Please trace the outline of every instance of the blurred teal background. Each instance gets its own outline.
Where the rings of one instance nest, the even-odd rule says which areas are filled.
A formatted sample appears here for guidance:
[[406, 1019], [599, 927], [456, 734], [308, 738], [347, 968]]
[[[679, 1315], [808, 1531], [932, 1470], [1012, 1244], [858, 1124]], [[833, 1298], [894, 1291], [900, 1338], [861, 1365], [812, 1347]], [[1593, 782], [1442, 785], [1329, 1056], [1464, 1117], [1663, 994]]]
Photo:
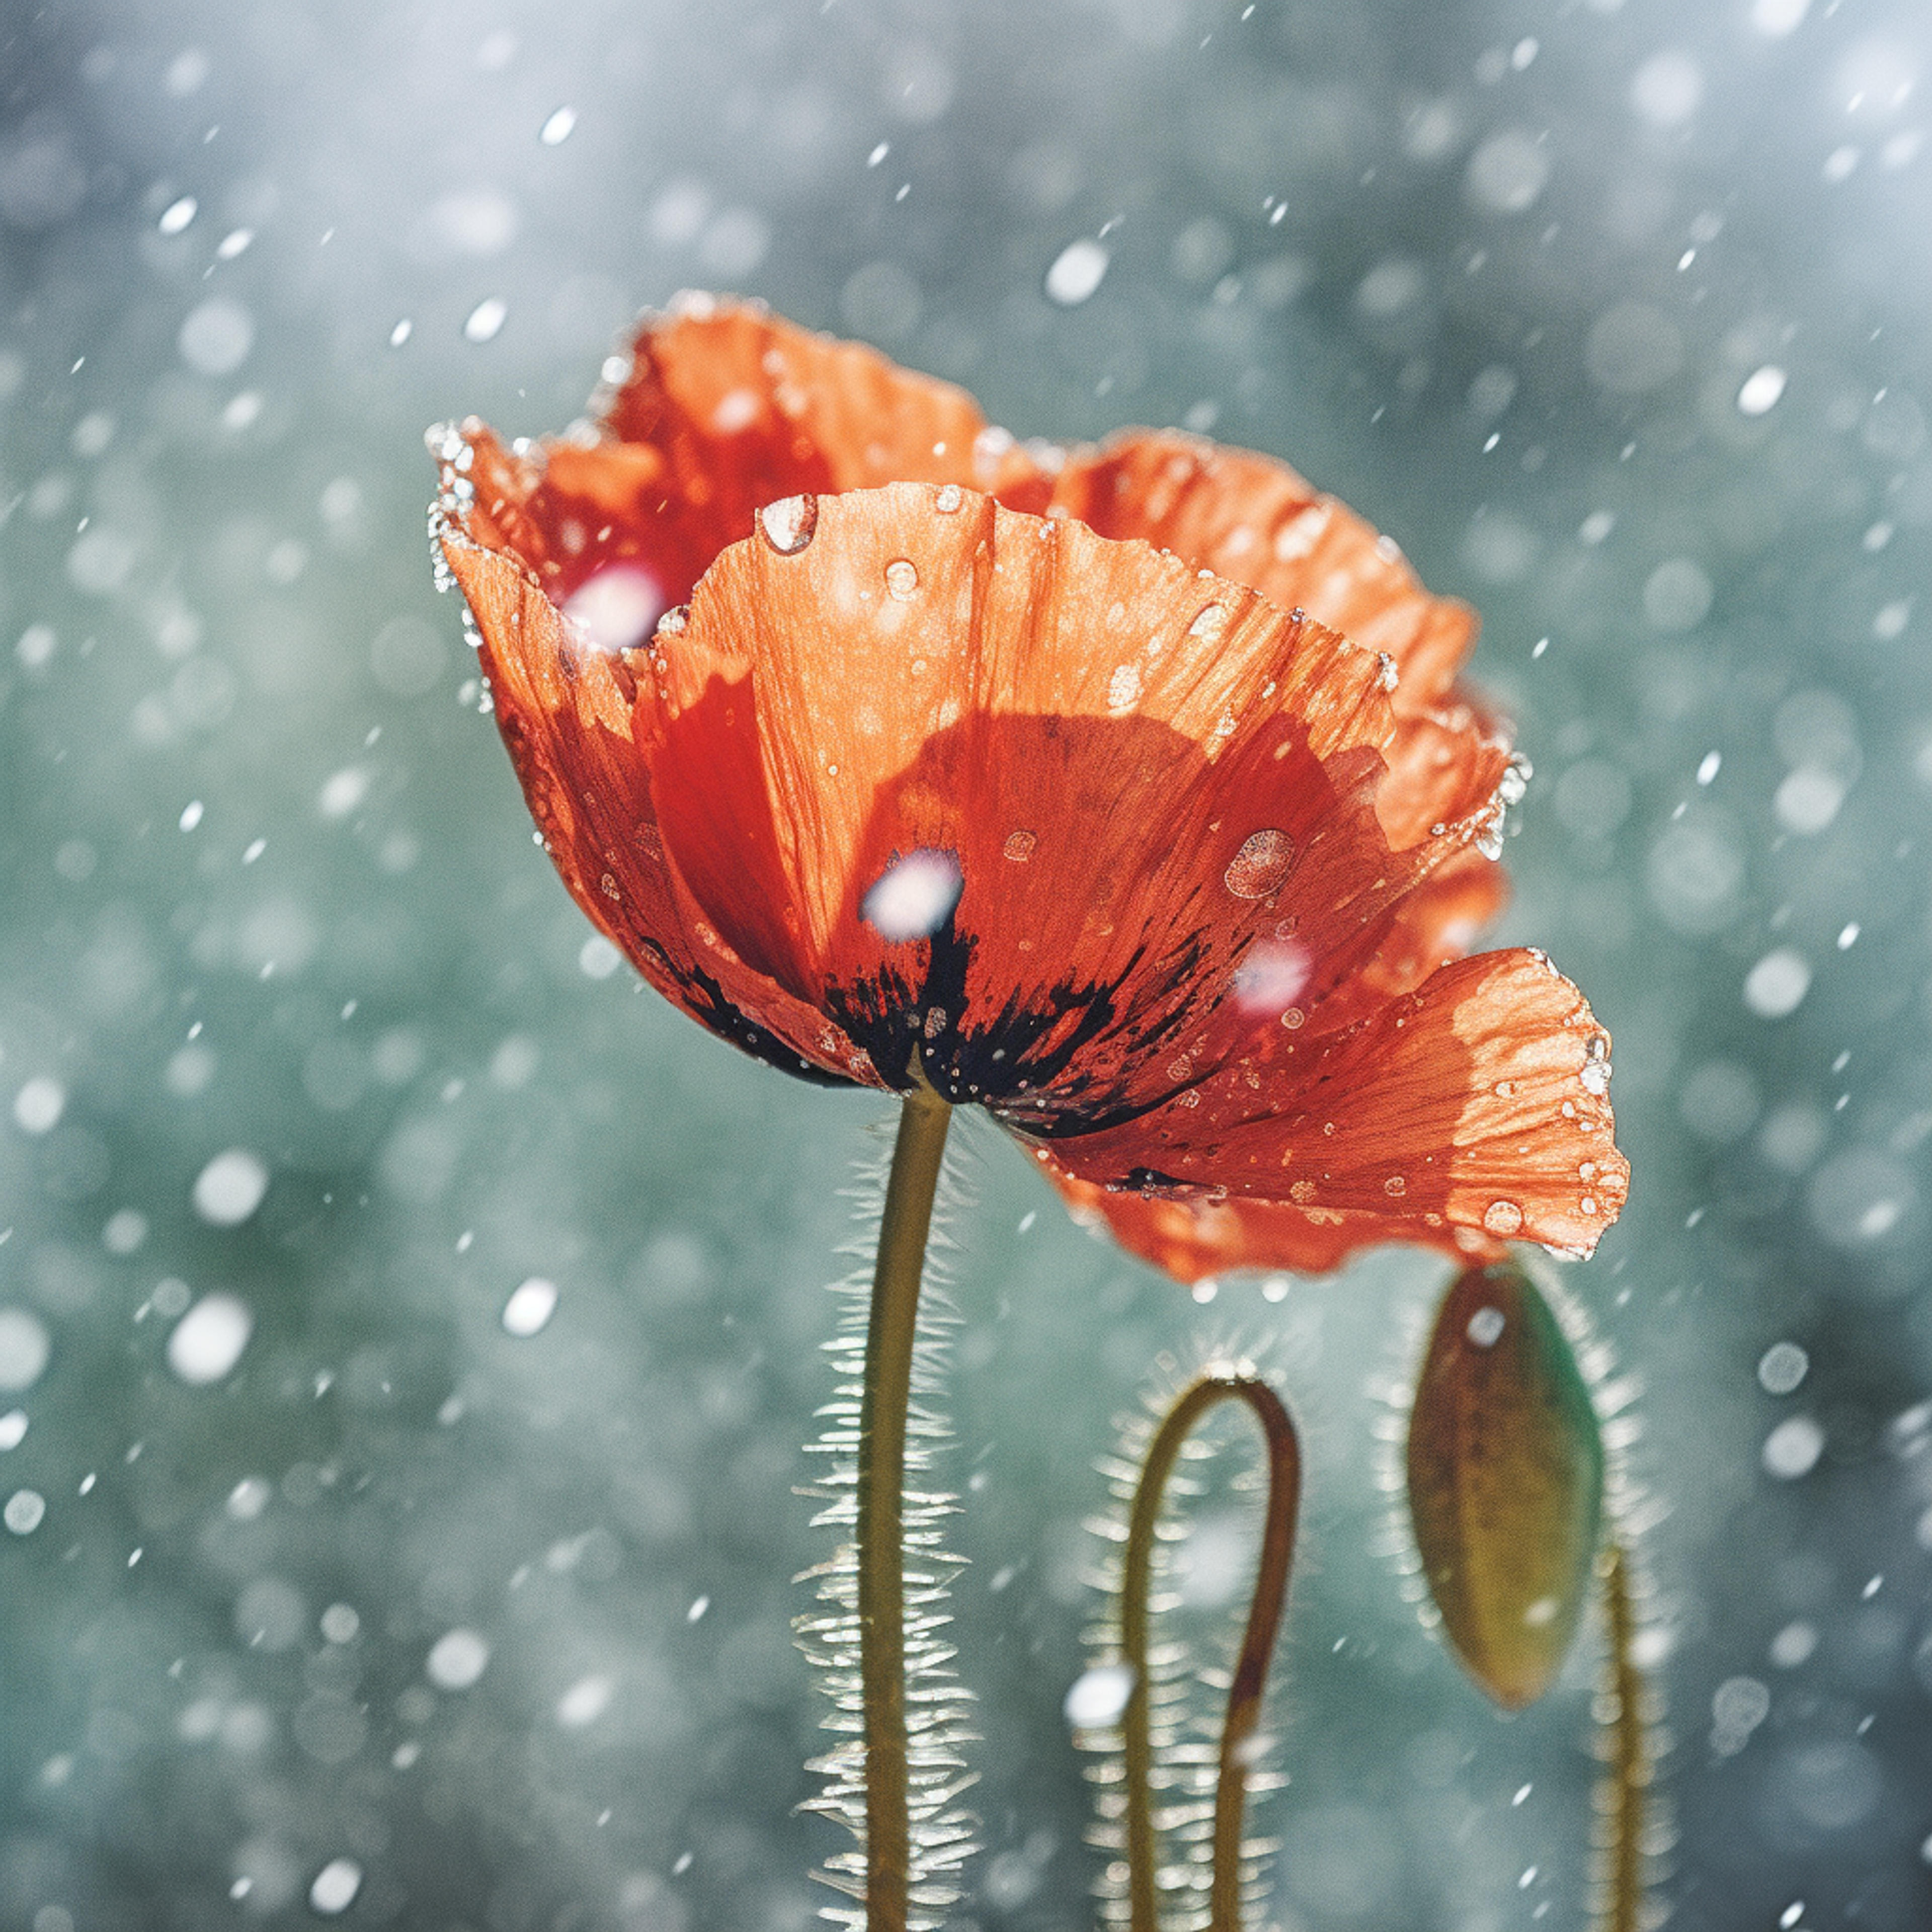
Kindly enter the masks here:
[[[296, 1924], [318, 1915], [433, 1932], [795, 1932], [818, 1903], [803, 1870], [834, 1846], [794, 1809], [819, 1713], [788, 1620], [806, 1600], [790, 1579], [824, 1552], [794, 1492], [824, 1368], [854, 1157], [872, 1157], [878, 1100], [793, 1085], [710, 1039], [634, 984], [562, 891], [488, 721], [457, 614], [430, 584], [422, 428], [475, 410], [508, 434], [561, 429], [635, 310], [692, 284], [766, 298], [957, 380], [1017, 433], [1089, 436], [1125, 424], [1183, 424], [1285, 456], [1391, 532], [1434, 586], [1479, 604], [1478, 676], [1514, 712], [1538, 775], [1508, 853], [1517, 886], [1504, 932], [1546, 946], [1612, 1028], [1632, 1204], [1595, 1262], [1564, 1271], [1626, 1368], [1642, 1380], [1636, 1474], [1661, 1505], [1646, 1552], [1677, 1839], [1666, 1894], [1690, 1927], [1909, 1929], [1932, 1922], [1932, 28], [1912, 0], [0, 0], [0, 1928], [68, 1932]], [[1238, 1340], [1279, 1369], [1304, 1425], [1311, 1472], [1305, 1539], [1280, 1666], [1284, 1846], [1269, 1924], [1500, 1932], [1583, 1921], [1594, 1637], [1544, 1705], [1512, 1720], [1490, 1712], [1404, 1602], [1388, 1553], [1378, 1388], [1409, 1367], [1439, 1264], [1399, 1254], [1283, 1298], [1248, 1281], [1198, 1304], [1072, 1226], [984, 1124], [962, 1123], [977, 1208], [955, 1232], [962, 1670], [981, 1694], [986, 1853], [956, 1922], [989, 1932], [1090, 1923], [1094, 1858], [1062, 1703], [1091, 1612], [1094, 1461], [1162, 1353]], [[1217, 1504], [1184, 1556], [1184, 1585], [1204, 1616], [1228, 1598], [1244, 1532]], [[1077, 301], [1048, 272], [1071, 244], [1105, 272]]]

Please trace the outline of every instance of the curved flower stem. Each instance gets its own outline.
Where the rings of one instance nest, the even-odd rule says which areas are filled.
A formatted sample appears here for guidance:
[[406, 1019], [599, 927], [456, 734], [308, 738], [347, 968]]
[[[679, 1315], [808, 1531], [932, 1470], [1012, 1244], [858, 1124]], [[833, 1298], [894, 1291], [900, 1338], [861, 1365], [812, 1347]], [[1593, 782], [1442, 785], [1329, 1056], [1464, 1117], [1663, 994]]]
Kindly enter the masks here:
[[1258, 1721], [1267, 1672], [1288, 1590], [1300, 1489], [1300, 1449], [1292, 1420], [1276, 1395], [1258, 1378], [1239, 1370], [1210, 1370], [1194, 1382], [1170, 1408], [1148, 1450], [1131, 1508], [1123, 1575], [1120, 1644], [1133, 1682], [1124, 1719], [1130, 1920], [1132, 1932], [1158, 1932], [1155, 1834], [1150, 1798], [1153, 1760], [1148, 1673], [1153, 1550], [1166, 1484], [1186, 1437], [1202, 1418], [1224, 1400], [1244, 1402], [1258, 1420], [1265, 1438], [1268, 1485], [1264, 1534], [1249, 1616], [1231, 1685], [1221, 1736], [1214, 1817], [1210, 1904], [1212, 1932], [1238, 1932], [1240, 1924], [1240, 1853], [1248, 1773], [1248, 1747]]
[[908, 1424], [918, 1304], [932, 1209], [952, 1108], [928, 1088], [920, 1084], [907, 1094], [901, 1114], [881, 1222], [868, 1325], [856, 1466], [856, 1545], [865, 1754], [867, 1932], [904, 1932], [908, 1918], [910, 1844], [904, 1610], [902, 1525]]
[[1609, 1720], [1612, 1735], [1609, 1786], [1607, 1867], [1602, 1926], [1604, 1932], [1638, 1932], [1641, 1922], [1642, 1838], [1649, 1768], [1646, 1742], [1644, 1682], [1633, 1654], [1636, 1630], [1625, 1551], [1613, 1540], [1605, 1552], [1601, 1566], [1610, 1651], [1610, 1697], [1616, 1709]]

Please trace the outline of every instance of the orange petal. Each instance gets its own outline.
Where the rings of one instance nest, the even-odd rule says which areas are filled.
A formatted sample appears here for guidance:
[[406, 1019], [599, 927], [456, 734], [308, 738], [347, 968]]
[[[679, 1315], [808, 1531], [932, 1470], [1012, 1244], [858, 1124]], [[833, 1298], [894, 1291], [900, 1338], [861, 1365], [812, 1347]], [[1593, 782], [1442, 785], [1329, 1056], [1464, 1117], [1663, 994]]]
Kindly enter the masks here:
[[[1226, 1028], [1208, 1024], [1258, 938], [1281, 944], [1313, 999], [1373, 958], [1406, 891], [1476, 835], [1473, 824], [1391, 855], [1372, 807], [1394, 723], [1373, 656], [1143, 545], [1108, 543], [1072, 520], [1033, 519], [956, 486], [904, 485], [790, 503], [766, 513], [764, 535], [727, 550], [698, 588], [683, 628], [658, 639], [652, 736], [655, 794], [673, 865], [727, 944], [801, 1000], [832, 1012], [893, 1078], [920, 1038], [927, 1075], [957, 1099], [999, 1099], [1013, 1118], [1104, 1120], [1198, 1079]], [[894, 938], [866, 914], [867, 894], [898, 862], [922, 854], [958, 887], [933, 928]]]
[[1300, 609], [1367, 650], [1388, 653], [1401, 674], [1394, 706], [1398, 712], [1424, 710], [1441, 703], [1476, 635], [1476, 614], [1458, 601], [1430, 596], [1408, 568], [1398, 547], [1334, 498], [1322, 495], [1286, 465], [1264, 456], [1168, 432], [1126, 431], [1097, 449], [1073, 452], [1054, 484], [1052, 503], [1106, 536], [1142, 538], [1195, 565], [1253, 589], [1284, 610]]
[[1330, 1273], [1359, 1252], [1394, 1240], [1435, 1246], [1465, 1259], [1501, 1254], [1501, 1245], [1463, 1228], [1408, 1226], [1392, 1233], [1386, 1217], [1340, 1213], [1315, 1214], [1288, 1203], [1230, 1198], [1220, 1201], [1180, 1199], [1110, 1190], [1074, 1176], [1039, 1148], [1042, 1168], [1078, 1222], [1103, 1228], [1122, 1246], [1185, 1284], [1238, 1270], [1282, 1270], [1310, 1275]]
[[740, 962], [683, 904], [664, 856], [646, 760], [632, 727], [635, 680], [624, 658], [584, 646], [526, 569], [506, 553], [484, 548], [452, 530], [443, 535], [444, 553], [474, 614], [499, 726], [548, 850], [578, 904], [654, 986], [708, 1028], [760, 1058], [792, 1072], [879, 1084], [862, 1051], [823, 1018]]
[[954, 385], [898, 367], [871, 347], [806, 331], [754, 304], [688, 295], [640, 331], [633, 346], [633, 371], [611, 404], [606, 423], [611, 437], [660, 449], [674, 477], [706, 482], [730, 539], [743, 535], [757, 507], [800, 490], [832, 493], [903, 481], [951, 482], [992, 492], [1033, 482], [1038, 468], [1004, 431], [991, 431], [973, 398]]
[[1079, 1178], [1106, 1186], [1288, 1202], [1311, 1214], [1379, 1220], [1388, 1240], [1428, 1239], [1455, 1227], [1587, 1254], [1622, 1207], [1629, 1168], [1612, 1143], [1608, 1041], [1580, 993], [1536, 952], [1514, 950], [1443, 966], [1417, 992], [1391, 1001], [1347, 1031], [1301, 1044], [1285, 1033], [1142, 1120], [1102, 1132], [1054, 1139], [1052, 1157]]

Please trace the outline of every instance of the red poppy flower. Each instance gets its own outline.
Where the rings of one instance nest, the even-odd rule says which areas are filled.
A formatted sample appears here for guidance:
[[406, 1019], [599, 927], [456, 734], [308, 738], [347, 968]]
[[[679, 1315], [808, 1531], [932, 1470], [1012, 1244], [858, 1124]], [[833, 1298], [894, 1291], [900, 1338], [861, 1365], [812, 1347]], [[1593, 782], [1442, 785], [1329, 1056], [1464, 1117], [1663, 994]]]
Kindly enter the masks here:
[[1512, 1235], [1587, 1252], [1624, 1200], [1628, 1168], [1612, 1143], [1607, 1041], [1579, 992], [1532, 951], [1461, 956], [1501, 898], [1500, 818], [1523, 782], [1502, 728], [1453, 681], [1475, 630], [1472, 612], [1424, 592], [1392, 543], [1276, 462], [1171, 434], [1131, 432], [1097, 449], [1023, 446], [987, 425], [964, 393], [742, 306], [692, 298], [643, 330], [595, 428], [508, 449], [478, 423], [436, 436], [445, 478], [436, 538], [473, 613], [500, 726], [550, 854], [579, 904], [654, 986], [712, 1030], [788, 1072], [979, 1102], [1028, 1143], [1061, 1190], [1182, 1279], [1240, 1265], [1327, 1269], [1361, 1246], [1398, 1239], [1484, 1254]]

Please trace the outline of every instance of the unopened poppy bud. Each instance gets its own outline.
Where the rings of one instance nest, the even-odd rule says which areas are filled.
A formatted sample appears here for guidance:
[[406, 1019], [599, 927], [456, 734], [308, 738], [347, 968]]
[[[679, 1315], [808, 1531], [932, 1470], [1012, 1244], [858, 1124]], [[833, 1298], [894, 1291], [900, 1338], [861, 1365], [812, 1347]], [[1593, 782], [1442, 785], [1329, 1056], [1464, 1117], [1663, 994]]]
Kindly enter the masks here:
[[1454, 1649], [1470, 1674], [1498, 1702], [1513, 1709], [1534, 1701], [1552, 1682], [1570, 1645], [1588, 1589], [1602, 1517], [1605, 1458], [1594, 1409], [1580, 1368], [1554, 1311], [1522, 1268], [1509, 1261], [1468, 1269], [1452, 1283], [1439, 1308], [1415, 1390], [1406, 1456], [1412, 1527], [1430, 1587]]

